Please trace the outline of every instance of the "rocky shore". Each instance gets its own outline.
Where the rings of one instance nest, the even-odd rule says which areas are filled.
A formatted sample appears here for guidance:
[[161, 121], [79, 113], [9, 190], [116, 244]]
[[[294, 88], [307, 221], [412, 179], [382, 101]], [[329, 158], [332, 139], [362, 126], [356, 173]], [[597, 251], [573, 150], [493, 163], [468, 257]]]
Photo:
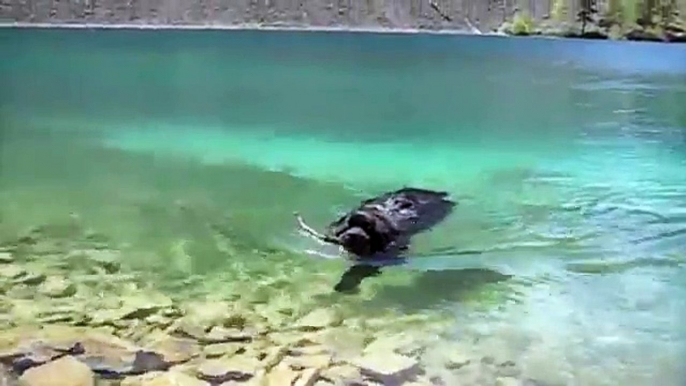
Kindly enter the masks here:
[[586, 26], [582, 29], [580, 25], [573, 23], [565, 23], [545, 21], [537, 22], [527, 18], [515, 18], [514, 20], [503, 23], [497, 30], [498, 34], [513, 36], [548, 36], [553, 37], [598, 40], [617, 40], [663, 42], [668, 43], [686, 43], [686, 26], [679, 20], [662, 27], [643, 27], [639, 25], [624, 27], [618, 24], [604, 21], [599, 21]]
[[168, 29], [236, 29], [385, 32], [464, 34], [515, 36], [541, 36], [565, 38], [602, 39], [666, 42], [686, 42], [686, 28], [680, 14], [686, 12], [683, 5], [674, 5], [673, 16], [669, 22], [640, 23], [636, 20], [618, 20], [609, 16], [609, 4], [600, 1], [586, 23], [580, 23], [579, 16], [583, 11], [578, 3], [548, 0], [530, 2], [528, 7], [521, 7], [517, 2], [463, 1], [458, 3], [427, 0], [385, 1], [337, 1], [313, 0], [290, 2], [277, 0], [265, 1], [260, 0], [237, 3], [226, 0], [207, 1], [197, 0], [189, 2], [167, 1], [158, 4], [135, 0], [129, 1], [125, 6], [112, 0], [86, 1], [81, 3], [15, 0], [0, 2], [0, 27], [49, 27]]
[[310, 291], [297, 298], [288, 292], [287, 283], [248, 277], [244, 280], [219, 280], [213, 285], [208, 280], [188, 278], [175, 292], [155, 286], [140, 274], [127, 268], [122, 257], [127, 251], [112, 248], [99, 234], [86, 232], [77, 239], [52, 237], [38, 228], [3, 243], [0, 249], [0, 385], [49, 386], [120, 385], [124, 386], [283, 385], [297, 386], [356, 385], [454, 385], [457, 378], [463, 384], [504, 385], [536, 385], [534, 381], [525, 379], [514, 359], [477, 355], [463, 342], [449, 342], [442, 333], [446, 320], [432, 320], [415, 315], [390, 312], [372, 317], [355, 314], [344, 302], [311, 301], [325, 291], [313, 284]]

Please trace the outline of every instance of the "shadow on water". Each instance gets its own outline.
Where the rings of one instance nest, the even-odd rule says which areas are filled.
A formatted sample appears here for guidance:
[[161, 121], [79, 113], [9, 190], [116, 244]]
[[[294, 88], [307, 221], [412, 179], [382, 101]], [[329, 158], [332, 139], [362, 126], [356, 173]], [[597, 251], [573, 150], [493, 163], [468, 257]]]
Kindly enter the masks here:
[[513, 277], [493, 270], [482, 268], [469, 268], [467, 269], [438, 270], [426, 271], [418, 274], [415, 280], [406, 285], [390, 284], [384, 283], [377, 291], [374, 297], [368, 304], [371, 308], [382, 306], [396, 307], [406, 312], [414, 312], [434, 308], [446, 303], [457, 304], [474, 300], [482, 300], [489, 297], [492, 285], [503, 283]]

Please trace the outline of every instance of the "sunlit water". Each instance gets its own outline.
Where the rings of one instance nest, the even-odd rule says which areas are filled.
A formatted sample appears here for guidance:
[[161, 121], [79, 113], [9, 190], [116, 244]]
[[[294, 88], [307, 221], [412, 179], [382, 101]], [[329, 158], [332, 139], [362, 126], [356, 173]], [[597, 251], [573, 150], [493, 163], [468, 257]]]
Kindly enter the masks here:
[[[433, 253], [365, 282], [363, 286], [381, 284], [371, 305], [416, 312], [438, 309], [454, 313], [454, 339], [471, 341], [485, 354], [510, 353], [523, 365], [528, 376], [553, 385], [683, 385], [686, 336], [686, 57], [686, 47], [646, 44], [440, 36], [231, 32], [20, 31], [0, 30], [0, 130], [1, 231], [4, 238], [36, 223], [65, 222], [71, 212], [116, 241], [152, 252], [145, 262], [209, 276], [215, 268], [231, 269], [225, 255], [210, 246], [208, 226], [229, 219], [240, 249], [287, 248], [304, 257], [299, 263], [323, 272], [332, 287], [344, 264], [306, 254], [308, 250], [333, 253], [296, 233], [291, 212], [298, 210], [318, 229], [361, 198], [405, 185], [448, 190], [460, 202], [454, 214], [436, 229], [415, 239], [414, 254]], [[168, 252], [180, 240], [189, 241], [190, 265], [174, 265]], [[409, 271], [411, 280], [398, 284], [392, 278]], [[481, 253], [455, 255], [462, 250]]]

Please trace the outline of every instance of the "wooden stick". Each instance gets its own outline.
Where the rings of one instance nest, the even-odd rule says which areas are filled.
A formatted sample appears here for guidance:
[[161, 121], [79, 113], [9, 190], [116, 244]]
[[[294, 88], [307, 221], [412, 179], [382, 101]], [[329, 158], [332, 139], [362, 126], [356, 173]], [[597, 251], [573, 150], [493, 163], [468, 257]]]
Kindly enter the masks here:
[[319, 240], [333, 244], [340, 245], [340, 241], [337, 239], [321, 234], [309, 226], [305, 223], [302, 217], [298, 212], [293, 212], [298, 222], [300, 229]]

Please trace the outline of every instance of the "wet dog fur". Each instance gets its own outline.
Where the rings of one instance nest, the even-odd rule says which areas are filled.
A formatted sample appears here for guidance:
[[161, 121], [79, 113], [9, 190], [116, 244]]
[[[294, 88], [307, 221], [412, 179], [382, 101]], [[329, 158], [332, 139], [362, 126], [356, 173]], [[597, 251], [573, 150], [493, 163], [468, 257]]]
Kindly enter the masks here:
[[321, 234], [308, 226], [299, 214], [295, 214], [301, 229], [318, 240], [339, 246], [353, 257], [354, 264], [342, 275], [341, 279], [334, 289], [339, 292], [353, 292], [365, 278], [380, 274], [381, 270], [378, 264], [369, 264], [376, 261], [402, 259], [404, 254], [409, 248], [412, 236], [430, 229], [444, 220], [453, 210], [457, 203], [450, 198], [447, 192], [407, 187], [395, 191], [388, 192], [361, 202], [359, 206], [346, 213], [328, 225], [325, 233]]

